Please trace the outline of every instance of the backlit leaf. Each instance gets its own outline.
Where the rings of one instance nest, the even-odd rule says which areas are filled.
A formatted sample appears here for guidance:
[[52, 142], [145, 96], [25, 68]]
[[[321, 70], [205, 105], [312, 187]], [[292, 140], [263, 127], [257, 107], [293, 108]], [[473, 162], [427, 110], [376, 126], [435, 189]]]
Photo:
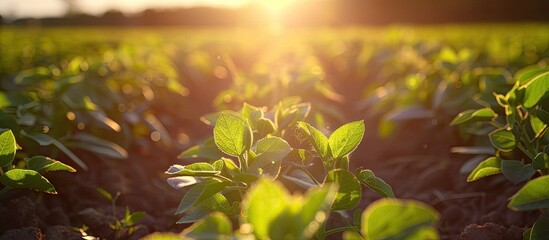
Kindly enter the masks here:
[[511, 199], [508, 205], [511, 208], [515, 210], [522, 211], [535, 210], [540, 209], [549, 208], [549, 176], [541, 176], [526, 183]]
[[436, 225], [440, 217], [436, 210], [426, 204], [415, 200], [399, 200], [386, 198], [378, 200], [367, 207], [362, 216], [362, 226], [361, 231], [365, 240], [390, 239], [439, 239], [438, 234], [436, 229]]
[[470, 109], [463, 112], [462, 112], [455, 117], [450, 124], [451, 126], [468, 122], [473, 121], [482, 121], [491, 120], [498, 116], [497, 115], [492, 109], [488, 108], [481, 108], [483, 109], [474, 110]]
[[501, 159], [497, 157], [491, 157], [487, 159], [478, 164], [478, 165], [469, 175], [467, 179], [468, 182], [471, 182], [487, 176], [489, 176], [501, 173], [501, 165], [502, 159]]
[[3, 131], [0, 135], [0, 167], [3, 167], [11, 164], [15, 157], [15, 155], [17, 147], [15, 138], [11, 130]]
[[523, 103], [525, 108], [530, 108], [534, 106], [545, 96], [546, 96], [549, 91], [549, 71], [539, 74], [534, 77], [525, 85], [521, 86], [520, 90], [525, 88], [524, 97], [524, 101]]
[[359, 203], [362, 193], [360, 183], [354, 176], [354, 175], [347, 170], [341, 169], [335, 169], [337, 170], [330, 171], [326, 177], [323, 185], [336, 183], [339, 186], [335, 201], [332, 207], [332, 211], [343, 210], [349, 210], [355, 207]]
[[500, 128], [502, 129], [497, 129], [489, 134], [489, 137], [490, 141], [495, 148], [502, 151], [510, 151], [514, 149], [516, 145], [516, 140], [514, 134], [510, 131], [504, 128]]
[[372, 171], [367, 169], [368, 170], [363, 170], [357, 175], [358, 179], [368, 187], [384, 197], [394, 198], [395, 196], [391, 187], [391, 186], [384, 181], [380, 178], [375, 176], [375, 175]]
[[252, 137], [251, 133], [246, 123], [241, 120], [237, 117], [230, 115], [231, 114], [222, 113], [217, 120], [214, 129], [214, 140], [219, 149], [229, 155], [234, 156], [241, 156], [245, 151], [250, 149], [251, 145]]
[[57, 194], [57, 193], [53, 185], [44, 177], [37, 172], [38, 171], [23, 169], [13, 169], [5, 173], [5, 174], [0, 176], [0, 183], [7, 187], [12, 188], [24, 188], [33, 190], [40, 191], [52, 194]]
[[345, 124], [334, 131], [329, 138], [329, 145], [333, 158], [339, 158], [347, 155], [354, 151], [360, 143], [363, 137], [365, 130], [364, 123], [362, 120]]
[[27, 168], [33, 170], [40, 172], [61, 171], [76, 172], [76, 170], [70, 166], [56, 160], [52, 159], [48, 157], [40, 156], [33, 156], [35, 157], [25, 159], [27, 162]]

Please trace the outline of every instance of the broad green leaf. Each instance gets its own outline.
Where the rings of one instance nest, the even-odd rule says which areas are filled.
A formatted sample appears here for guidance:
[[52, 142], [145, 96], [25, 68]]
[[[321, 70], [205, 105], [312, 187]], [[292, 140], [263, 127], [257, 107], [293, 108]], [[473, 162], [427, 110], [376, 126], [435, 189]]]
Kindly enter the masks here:
[[540, 209], [549, 208], [549, 176], [542, 176], [527, 182], [511, 199], [508, 205], [511, 208], [515, 210], [522, 211], [535, 210]]
[[539, 136], [543, 133], [544, 133], [545, 128], [547, 128], [547, 124], [544, 123], [537, 115], [537, 111], [531, 111], [530, 114], [529, 119], [530, 124], [535, 135], [534, 138], [539, 138]]
[[478, 164], [478, 165], [469, 175], [466, 182], [470, 182], [475, 181], [481, 178], [501, 173], [501, 165], [502, 159], [501, 159], [497, 157], [490, 157], [485, 160]]
[[535, 171], [532, 167], [531, 165], [526, 165], [521, 162], [522, 161], [516, 160], [502, 160], [501, 163], [501, 169], [504, 176], [510, 181], [514, 184], [517, 184], [521, 182], [525, 181], [529, 179], [534, 175]]
[[337, 191], [337, 186], [333, 185], [311, 190], [306, 195], [304, 201], [294, 201], [294, 215], [297, 216], [297, 222], [294, 223], [294, 231], [293, 235], [298, 239], [311, 239], [316, 232], [328, 218], [331, 206], [334, 202]]
[[203, 158], [211, 160], [219, 159], [222, 157], [222, 153], [220, 152], [218, 147], [216, 145], [213, 137], [211, 137], [199, 145], [194, 146], [189, 148], [178, 155], [177, 159], [196, 158]]
[[196, 184], [188, 190], [181, 201], [179, 206], [175, 214], [180, 214], [188, 210], [192, 207], [208, 198], [221, 191], [231, 184], [230, 182], [223, 182], [219, 180], [210, 178]]
[[248, 191], [242, 203], [243, 218], [241, 222], [253, 225], [253, 234], [259, 239], [285, 239], [291, 233], [291, 229], [294, 222], [293, 217], [288, 206], [290, 203], [290, 195], [280, 183], [265, 179], [261, 179]]
[[329, 147], [334, 158], [339, 158], [347, 155], [354, 151], [360, 143], [363, 137], [365, 129], [363, 120], [345, 124], [334, 131], [329, 138]]
[[217, 120], [214, 129], [214, 140], [219, 149], [225, 153], [232, 156], [241, 156], [245, 151], [250, 149], [252, 141], [252, 137], [251, 132], [247, 124], [238, 118], [229, 114], [222, 113]]
[[232, 224], [229, 218], [223, 214], [218, 212], [216, 212], [211, 214], [187, 228], [181, 233], [181, 235], [195, 239], [220, 239], [227, 238], [232, 232]]
[[195, 207], [191, 208], [183, 217], [179, 219], [177, 223], [180, 224], [191, 223], [196, 222], [205, 217], [210, 213], [215, 212], [221, 212], [230, 216], [236, 214], [239, 209], [239, 205], [238, 202], [235, 202], [231, 205], [223, 194], [217, 193], [200, 203]]
[[547, 153], [541, 152], [536, 155], [532, 162], [532, 166], [534, 170], [540, 170], [549, 169], [549, 156]]
[[204, 162], [196, 162], [198, 163], [194, 163], [187, 165], [184, 166], [180, 165], [172, 165], [165, 173], [167, 174], [183, 176], [205, 177], [212, 176], [222, 173], [219, 171], [215, 170], [213, 166], [211, 164]]
[[277, 177], [280, 171], [282, 159], [287, 155], [288, 152], [266, 152], [259, 155], [256, 158], [249, 166], [248, 173], [260, 176], [265, 174], [269, 174], [273, 179]]
[[463, 112], [462, 112], [455, 117], [450, 124], [452, 126], [472, 121], [485, 121], [494, 119], [497, 115], [492, 109], [488, 108], [481, 108], [483, 109], [474, 110], [470, 109]]
[[61, 171], [76, 172], [76, 169], [75, 169], [70, 166], [56, 160], [52, 159], [48, 157], [40, 156], [33, 156], [35, 157], [25, 159], [27, 162], [27, 168], [33, 170], [40, 172]]
[[361, 231], [365, 240], [390, 239], [439, 239], [436, 229], [436, 225], [439, 219], [439, 215], [436, 210], [424, 203], [414, 200], [400, 200], [384, 198], [376, 201], [368, 206], [362, 216], [362, 226]]
[[532, 227], [530, 231], [530, 238], [528, 239], [534, 240], [543, 239], [547, 239], [549, 235], [549, 212], [545, 211], [544, 211], [536, 221]]
[[17, 147], [16, 141], [14, 136], [11, 130], [3, 131], [0, 135], [0, 167], [2, 167], [10, 165], [13, 161], [14, 160]]
[[271, 120], [267, 118], [261, 118], [259, 119], [258, 119], [256, 128], [258, 136], [261, 137], [274, 133], [276, 131], [276, 127], [274, 123]]
[[549, 67], [540, 68], [538, 65], [531, 65], [533, 66], [528, 66], [523, 68], [516, 72], [514, 76], [515, 80], [519, 82], [523, 85], [526, 84], [536, 76], [542, 73], [549, 71]]
[[0, 183], [9, 188], [22, 188], [31, 189], [36, 191], [40, 191], [52, 194], [57, 194], [57, 193], [53, 185], [44, 177], [37, 172], [38, 171], [23, 169], [12, 169], [12, 170], [5, 172], [5, 174], [0, 176]]
[[359, 180], [363, 183], [369, 188], [375, 191], [379, 194], [383, 196], [383, 197], [394, 198], [395, 196], [391, 187], [391, 186], [384, 181], [380, 178], [376, 177], [374, 173], [370, 170], [366, 169], [367, 170], [361, 170], [359, 174], [357, 176]]
[[324, 158], [328, 157], [329, 151], [329, 145], [328, 138], [321, 132], [307, 123], [303, 122], [298, 122], [298, 126], [306, 132], [310, 141], [314, 147], [317, 152], [319, 153], [322, 158]]
[[267, 152], [279, 152], [284, 154], [282, 155], [285, 155], [291, 151], [291, 147], [290, 146], [284, 139], [277, 137], [267, 137], [257, 141], [256, 146], [256, 153], [259, 154]]
[[489, 134], [489, 138], [491, 143], [496, 149], [507, 152], [512, 150], [515, 148], [516, 144], [516, 140], [514, 134], [510, 131], [504, 128], [500, 128], [502, 129], [497, 129], [492, 132]]
[[336, 184], [339, 186], [337, 195], [333, 205], [332, 206], [332, 211], [343, 210], [349, 210], [355, 207], [359, 203], [362, 193], [360, 183], [355, 177], [354, 175], [347, 170], [343, 169], [337, 169], [329, 172], [325, 180], [323, 185], [330, 184]]
[[525, 89], [523, 103], [525, 108], [531, 108], [537, 104], [549, 91], [549, 71], [545, 72], [537, 75], [530, 80], [527, 84], [523, 85], [520, 89]]

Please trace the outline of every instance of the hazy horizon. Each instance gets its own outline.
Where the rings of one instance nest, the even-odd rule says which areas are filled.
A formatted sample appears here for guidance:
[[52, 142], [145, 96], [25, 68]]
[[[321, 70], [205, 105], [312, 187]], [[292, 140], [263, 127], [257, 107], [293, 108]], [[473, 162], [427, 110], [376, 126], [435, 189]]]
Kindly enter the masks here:
[[[161, 8], [184, 7], [204, 6], [221, 7], [238, 7], [252, 2], [254, 0], [120, 0], [116, 1], [106, 0], [73, 0], [78, 11], [87, 14], [100, 15], [109, 10], [119, 10], [127, 14], [137, 13], [149, 8]], [[0, 15], [4, 18], [19, 18], [32, 17], [37, 18], [62, 16], [68, 12], [67, 1], [61, 0], [0, 0]]]

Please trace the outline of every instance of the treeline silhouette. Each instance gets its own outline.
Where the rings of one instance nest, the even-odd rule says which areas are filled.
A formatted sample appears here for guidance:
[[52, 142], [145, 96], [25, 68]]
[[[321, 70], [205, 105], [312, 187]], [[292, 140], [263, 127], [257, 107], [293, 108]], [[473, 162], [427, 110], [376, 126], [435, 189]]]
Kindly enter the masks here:
[[[424, 24], [485, 22], [504, 22], [527, 21], [544, 22], [549, 21], [549, 0], [529, 0], [515, 1], [493, 0], [377, 0], [315, 0], [297, 2], [290, 8], [284, 10], [280, 19], [284, 25], [299, 27], [323, 26], [364, 25], [381, 25], [399, 23]], [[111, 10], [100, 16], [80, 14], [65, 17], [36, 19], [26, 18], [16, 20], [8, 24], [17, 25], [37, 24], [45, 26], [193, 26], [201, 27], [206, 26], [261, 26], [270, 21], [268, 11], [259, 4], [252, 4], [238, 9], [202, 7], [170, 9], [149, 9], [139, 14], [128, 16], [117, 10]]]

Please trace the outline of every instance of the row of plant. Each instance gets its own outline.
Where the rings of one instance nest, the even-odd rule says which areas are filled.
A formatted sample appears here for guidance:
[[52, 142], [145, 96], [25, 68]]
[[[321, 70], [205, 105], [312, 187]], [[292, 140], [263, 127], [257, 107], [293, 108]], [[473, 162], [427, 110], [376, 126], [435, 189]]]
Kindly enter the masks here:
[[[190, 238], [207, 238], [211, 235], [278, 239], [287, 236], [301, 239], [322, 238], [341, 232], [346, 239], [371, 239], [410, 236], [436, 237], [435, 226], [438, 216], [432, 208], [415, 201], [395, 199], [391, 187], [367, 169], [350, 169], [364, 164], [364, 159], [350, 161], [351, 154], [358, 146], [366, 129], [362, 120], [344, 124], [350, 119], [381, 119], [377, 130], [382, 137], [399, 130], [402, 122], [419, 120], [430, 126], [435, 119], [440, 124], [449, 124], [455, 115], [465, 109], [480, 106], [485, 108], [466, 111], [455, 118], [452, 124], [466, 124], [461, 129], [464, 138], [469, 134], [481, 135], [493, 131], [488, 138], [475, 136], [480, 148], [456, 148], [457, 151], [495, 154], [472, 170], [470, 180], [501, 172], [515, 184], [532, 179], [512, 199], [510, 207], [520, 210], [545, 209], [548, 164], [547, 131], [547, 68], [543, 57], [549, 57], [549, 50], [542, 26], [536, 26], [511, 36], [501, 28], [482, 35], [483, 28], [474, 30], [452, 29], [436, 34], [424, 29], [404, 31], [400, 28], [385, 31], [380, 38], [378, 32], [360, 30], [341, 35], [330, 32], [317, 32], [285, 39], [267, 36], [258, 41], [242, 40], [241, 34], [225, 34], [212, 41], [211, 33], [188, 37], [189, 31], [171, 40], [165, 39], [178, 31], [156, 32], [149, 38], [116, 39], [124, 35], [110, 30], [96, 30], [113, 35], [80, 39], [62, 38], [67, 30], [29, 33], [16, 29], [0, 29], [1, 58], [0, 117], [2, 153], [1, 157], [3, 193], [13, 188], [28, 188], [54, 194], [55, 189], [42, 174], [48, 171], [76, 171], [69, 164], [86, 171], [89, 164], [78, 155], [80, 150], [91, 152], [106, 160], [127, 158], [129, 149], [137, 145], [145, 148], [155, 140], [169, 147], [177, 137], [171, 129], [181, 121], [195, 122], [201, 114], [216, 110], [224, 110], [203, 116], [201, 120], [213, 128], [213, 136], [181, 153], [180, 158], [194, 161], [186, 165], [174, 165], [167, 171], [169, 184], [178, 189], [188, 187], [176, 213], [183, 214], [178, 223], [198, 222], [184, 233]], [[363, 185], [379, 193], [384, 199], [366, 206], [360, 203]], [[526, 235], [533, 239], [543, 235], [543, 226], [548, 218], [545, 212]], [[400, 222], [389, 214], [379, 214], [388, 211], [402, 212], [417, 217]], [[125, 221], [118, 221], [113, 228], [124, 229], [122, 225], [135, 222], [129, 210]], [[330, 221], [335, 215], [346, 220], [342, 226]], [[518, 71], [520, 67], [534, 63], [538, 65]], [[139, 37], [145, 29], [129, 33]], [[21, 36], [27, 36], [26, 41], [16, 41]], [[487, 151], [488, 142], [496, 149]], [[478, 34], [469, 39], [466, 33]], [[334, 132], [328, 129], [341, 125]], [[184, 141], [179, 147], [189, 145]]]

